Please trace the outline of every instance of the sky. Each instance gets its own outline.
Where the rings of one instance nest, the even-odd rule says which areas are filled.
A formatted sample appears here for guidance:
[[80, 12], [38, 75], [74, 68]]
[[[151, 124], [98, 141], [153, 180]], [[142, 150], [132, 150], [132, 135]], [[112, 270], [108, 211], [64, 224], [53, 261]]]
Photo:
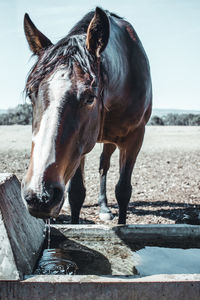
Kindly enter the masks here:
[[108, 0], [81, 0], [72, 1], [66, 0], [0, 0], [0, 80], [1, 90], [0, 109], [5, 109], [13, 107], [25, 101], [23, 91], [27, 74], [34, 62], [34, 58], [31, 58], [31, 53], [24, 35], [23, 26], [23, 18], [25, 12], [29, 13], [30, 17], [37, 27], [42, 32], [54, 43], [66, 35], [75, 23], [81, 19], [84, 14], [98, 6], [116, 13], [123, 17], [131, 23], [140, 37], [150, 62], [153, 87], [153, 108], [170, 109], [200, 110], [200, 0]]

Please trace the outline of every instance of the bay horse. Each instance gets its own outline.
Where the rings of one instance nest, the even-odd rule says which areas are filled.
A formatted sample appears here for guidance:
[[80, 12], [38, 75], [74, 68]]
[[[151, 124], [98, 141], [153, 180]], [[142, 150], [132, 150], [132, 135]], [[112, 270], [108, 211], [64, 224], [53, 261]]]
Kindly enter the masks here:
[[111, 156], [117, 146], [120, 152], [119, 167], [120, 171], [119, 180], [115, 189], [115, 193], [119, 208], [118, 224], [125, 224], [127, 208], [132, 192], [131, 179], [132, 171], [143, 141], [145, 126], [151, 116], [152, 102], [152, 89], [149, 62], [141, 42], [131, 24], [121, 17], [97, 7], [82, 18], [71, 30], [66, 37], [54, 44], [42, 33], [34, 25], [29, 16], [25, 13], [24, 22], [25, 33], [30, 49], [38, 59], [27, 77], [26, 92], [31, 101], [33, 110], [32, 133], [32, 149], [28, 170], [22, 182], [22, 194], [31, 215], [40, 218], [57, 217], [63, 204], [65, 185], [69, 182], [68, 196], [71, 209], [71, 220], [74, 224], [79, 222], [79, 216], [86, 192], [84, 181], [84, 156], [91, 151], [96, 143], [103, 143], [103, 149], [100, 159], [100, 193], [99, 197], [100, 215], [102, 219], [111, 219], [112, 215], [107, 203], [106, 190], [106, 178]]

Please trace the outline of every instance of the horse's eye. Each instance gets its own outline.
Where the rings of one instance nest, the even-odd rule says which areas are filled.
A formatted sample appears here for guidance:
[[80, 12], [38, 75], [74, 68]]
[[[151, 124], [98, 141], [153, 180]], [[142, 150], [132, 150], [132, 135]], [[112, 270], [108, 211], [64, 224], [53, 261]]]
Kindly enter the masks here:
[[36, 94], [34, 92], [30, 91], [27, 93], [27, 95], [32, 105], [36, 104], [35, 103], [35, 98]]
[[27, 93], [27, 97], [31, 100], [31, 92], [29, 90]]
[[90, 97], [87, 99], [86, 99], [85, 103], [88, 105], [94, 104], [93, 103], [95, 99], [95, 98], [96, 97], [92, 96]]

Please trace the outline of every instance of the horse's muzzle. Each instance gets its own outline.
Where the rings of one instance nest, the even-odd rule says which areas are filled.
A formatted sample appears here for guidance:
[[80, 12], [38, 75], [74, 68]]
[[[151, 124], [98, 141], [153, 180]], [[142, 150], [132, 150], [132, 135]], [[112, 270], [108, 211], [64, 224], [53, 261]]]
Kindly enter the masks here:
[[22, 187], [22, 193], [24, 200], [25, 200], [30, 214], [35, 217], [44, 219], [52, 217], [54, 218], [57, 217], [64, 201], [64, 189], [62, 185], [58, 183], [52, 183], [47, 185], [43, 188], [42, 192], [39, 193], [29, 188]]

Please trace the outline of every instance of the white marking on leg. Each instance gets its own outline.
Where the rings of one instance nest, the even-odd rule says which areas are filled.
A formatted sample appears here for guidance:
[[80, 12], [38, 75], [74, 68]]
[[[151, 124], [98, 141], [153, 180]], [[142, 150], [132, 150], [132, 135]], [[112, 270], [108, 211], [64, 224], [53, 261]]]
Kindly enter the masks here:
[[103, 221], [109, 221], [113, 219], [113, 216], [111, 212], [109, 213], [99, 213], [99, 218]]

